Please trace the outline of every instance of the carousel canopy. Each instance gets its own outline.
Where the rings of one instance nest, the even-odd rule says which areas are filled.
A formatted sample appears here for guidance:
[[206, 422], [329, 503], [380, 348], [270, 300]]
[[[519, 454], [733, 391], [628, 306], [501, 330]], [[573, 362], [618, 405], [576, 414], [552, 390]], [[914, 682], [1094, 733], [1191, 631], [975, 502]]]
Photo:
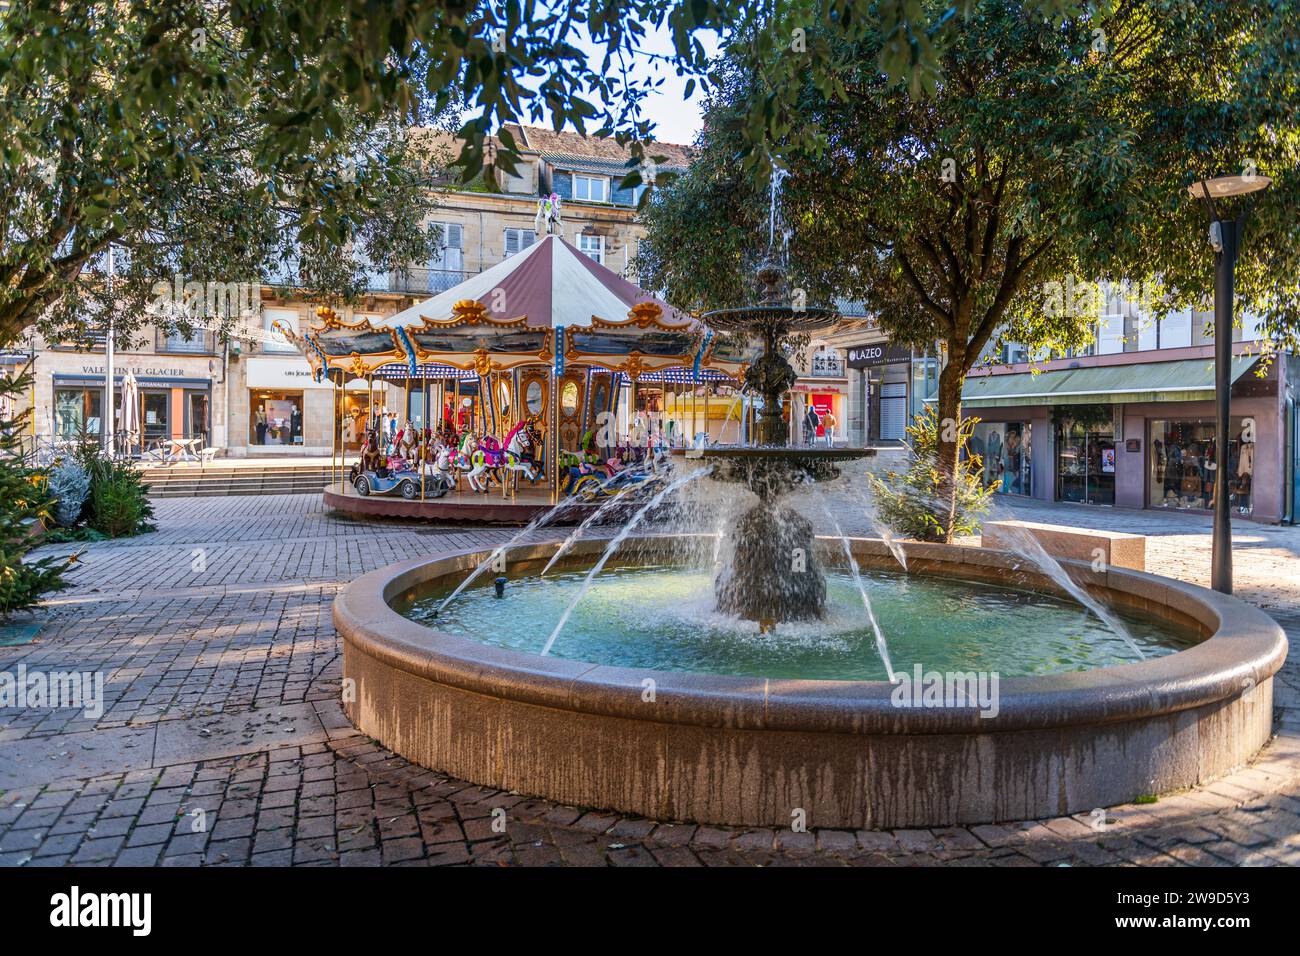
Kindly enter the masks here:
[[740, 373], [740, 356], [712, 356], [712, 335], [706, 328], [585, 255], [557, 236], [547, 236], [521, 252], [446, 291], [391, 316], [345, 322], [328, 309], [318, 310], [317, 322], [296, 339], [315, 368], [366, 376], [399, 362], [412, 377], [454, 377], [454, 370], [471, 370], [478, 375], [530, 365], [553, 365], [557, 373], [569, 366], [594, 367], [635, 377], [669, 369], [687, 369], [695, 373], [708, 366], [730, 377]]
[[624, 323], [635, 305], [654, 304], [664, 325], [693, 326], [692, 320], [584, 254], [558, 236], [549, 235], [498, 264], [444, 292], [374, 324], [376, 328], [420, 328], [430, 321], [446, 321], [455, 317], [457, 304], [467, 301], [480, 303], [496, 320], [524, 320], [528, 328], [585, 327], [596, 321]]

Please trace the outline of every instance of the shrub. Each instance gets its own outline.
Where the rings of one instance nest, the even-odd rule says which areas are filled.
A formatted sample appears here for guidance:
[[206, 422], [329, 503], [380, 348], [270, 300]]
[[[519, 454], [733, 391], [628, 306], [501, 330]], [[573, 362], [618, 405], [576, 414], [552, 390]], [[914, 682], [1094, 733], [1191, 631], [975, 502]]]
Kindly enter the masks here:
[[[961, 455], [954, 480], [956, 488], [956, 508], [950, 525], [948, 504], [944, 494], [945, 476], [938, 466], [939, 420], [935, 409], [929, 406], [906, 430], [911, 439], [912, 460], [906, 472], [889, 472], [882, 476], [869, 475], [879, 518], [898, 535], [924, 541], [947, 541], [956, 536], [972, 534], [980, 529], [980, 517], [990, 509], [994, 489], [981, 482], [982, 460], [978, 455]], [[961, 421], [958, 430], [958, 445], [964, 452], [978, 418], [966, 418]]]
[[142, 473], [127, 463], [105, 455], [96, 442], [85, 442], [78, 448], [77, 459], [90, 476], [90, 491], [83, 510], [83, 516], [89, 528], [109, 537], [131, 536], [153, 530], [150, 520], [154, 513], [147, 496], [148, 486], [143, 482]]
[[70, 458], [57, 465], [50, 473], [48, 483], [48, 490], [56, 500], [54, 515], [57, 525], [68, 529], [77, 523], [90, 490], [90, 476], [77, 460]]
[[[20, 448], [23, 425], [28, 412], [0, 421], [0, 618], [35, 605], [43, 594], [67, 587], [62, 575], [70, 562], [68, 558], [47, 558], [26, 562], [24, 558], [36, 542], [35, 534], [49, 514], [55, 502], [47, 487], [47, 475], [43, 470], [26, 467]], [[20, 396], [31, 383], [30, 370], [15, 377], [0, 376], [0, 398]]]

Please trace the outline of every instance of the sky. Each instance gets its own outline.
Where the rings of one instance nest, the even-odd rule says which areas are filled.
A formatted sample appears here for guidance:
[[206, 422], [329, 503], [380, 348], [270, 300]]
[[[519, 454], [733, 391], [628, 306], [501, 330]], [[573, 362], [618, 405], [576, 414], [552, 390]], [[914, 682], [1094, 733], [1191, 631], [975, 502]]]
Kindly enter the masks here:
[[[689, 101], [683, 97], [688, 77], [677, 77], [672, 66], [654, 60], [653, 65], [639, 64], [639, 70], [651, 69], [655, 77], [663, 78], [664, 84], [643, 102], [644, 113], [655, 125], [655, 139], [662, 142], [691, 145], [701, 128], [702, 94], [698, 82]], [[642, 49], [657, 54], [670, 54], [673, 48], [669, 31], [665, 26], [648, 32]], [[603, 48], [589, 41], [584, 34], [575, 40], [574, 45], [589, 52], [592, 69], [599, 69], [603, 61]], [[711, 34], [698, 34], [710, 57], [717, 52], [717, 37]]]

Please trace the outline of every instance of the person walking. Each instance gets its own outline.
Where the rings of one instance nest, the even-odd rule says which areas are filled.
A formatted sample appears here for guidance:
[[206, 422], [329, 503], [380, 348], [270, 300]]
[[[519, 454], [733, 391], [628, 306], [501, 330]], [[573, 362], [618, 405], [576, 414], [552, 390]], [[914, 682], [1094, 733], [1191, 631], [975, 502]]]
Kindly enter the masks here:
[[828, 447], [832, 447], [834, 443], [834, 431], [837, 421], [832, 411], [828, 409], [821, 419], [821, 424], [824, 432], [825, 442]]
[[805, 443], [810, 446], [816, 444], [817, 434], [817, 429], [821, 423], [821, 419], [814, 405], [808, 404], [804, 418], [805, 436]]

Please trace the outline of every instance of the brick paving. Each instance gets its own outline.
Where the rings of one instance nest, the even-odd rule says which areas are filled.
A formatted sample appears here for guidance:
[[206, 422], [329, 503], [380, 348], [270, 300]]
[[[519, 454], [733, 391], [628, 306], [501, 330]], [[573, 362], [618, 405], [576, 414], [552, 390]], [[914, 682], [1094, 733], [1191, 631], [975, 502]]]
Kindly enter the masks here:
[[[884, 831], [735, 829], [653, 821], [553, 803], [484, 788], [409, 764], [350, 727], [339, 708], [340, 648], [330, 617], [331, 599], [353, 577], [401, 558], [456, 547], [501, 543], [514, 531], [350, 521], [326, 513], [315, 495], [159, 500], [156, 532], [132, 540], [91, 544], [71, 577], [74, 586], [47, 603], [44, 630], [33, 644], [0, 648], [0, 669], [103, 671], [106, 705], [99, 719], [60, 709], [0, 709], [0, 865], [234, 866], [243, 865], [582, 865], [651, 866], [806, 865], [1162, 865], [1175, 866], [1296, 865], [1300, 859], [1300, 664], [1289, 660], [1275, 682], [1276, 737], [1251, 764], [1211, 784], [1145, 804], [1110, 808], [1099, 831], [1090, 815], [965, 828]], [[1021, 503], [999, 507], [1024, 518], [1147, 533], [1149, 567], [1203, 585], [1208, 579], [1208, 517]], [[1300, 635], [1300, 530], [1236, 524], [1238, 595], [1268, 610], [1294, 639]]]

